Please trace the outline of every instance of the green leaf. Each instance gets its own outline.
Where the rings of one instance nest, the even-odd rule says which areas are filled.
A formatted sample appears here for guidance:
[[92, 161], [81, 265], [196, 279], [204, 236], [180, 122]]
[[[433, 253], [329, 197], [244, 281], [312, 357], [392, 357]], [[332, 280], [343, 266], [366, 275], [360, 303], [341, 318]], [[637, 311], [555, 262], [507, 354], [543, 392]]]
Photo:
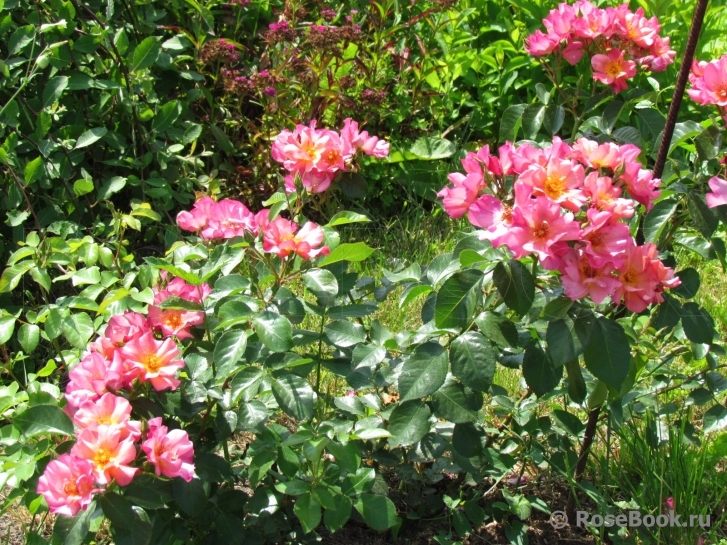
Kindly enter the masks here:
[[533, 140], [538, 133], [544, 121], [546, 109], [544, 105], [538, 104], [530, 104], [524, 111], [522, 117], [522, 126], [524, 138]]
[[547, 353], [552, 362], [556, 365], [563, 365], [570, 361], [577, 360], [583, 350], [576, 334], [574, 324], [571, 320], [567, 319], [554, 320], [548, 323], [548, 327], [546, 331]]
[[56, 339], [62, 332], [63, 317], [58, 309], [51, 309], [45, 321], [44, 329], [50, 340]]
[[721, 132], [714, 126], [707, 127], [702, 133], [694, 139], [694, 143], [701, 160], [706, 161], [713, 159], [717, 156], [721, 147]]
[[480, 293], [480, 287], [483, 276], [483, 272], [476, 269], [468, 269], [454, 274], [446, 280], [436, 296], [434, 321], [436, 326], [440, 328], [455, 328], [462, 329], [468, 326], [473, 317], [474, 312]]
[[371, 220], [365, 215], [354, 212], [346, 211], [342, 211], [335, 214], [330, 220], [327, 225], [330, 227], [334, 227], [354, 223], [361, 223], [370, 222]]
[[716, 404], [705, 413], [703, 419], [704, 433], [708, 433], [721, 430], [727, 426], [727, 408], [720, 404]]
[[74, 347], [82, 350], [86, 348], [89, 340], [94, 332], [94, 325], [92, 319], [85, 313], [75, 313], [68, 316], [62, 321], [62, 328], [64, 336]]
[[440, 388], [444, 382], [448, 371], [448, 359], [446, 350], [437, 342], [427, 342], [417, 347], [414, 352], [404, 363], [398, 379], [398, 389], [401, 396], [401, 401], [420, 398], [430, 395]]
[[193, 312], [200, 312], [204, 311], [204, 306], [196, 301], [192, 301], [178, 297], [172, 296], [162, 301], [158, 306], [163, 309], [176, 310], [183, 310]]
[[359, 173], [348, 171], [340, 174], [338, 181], [342, 193], [348, 198], [357, 199], [364, 198], [368, 193], [368, 185], [365, 179]]
[[478, 411], [482, 408], [483, 402], [483, 398], [480, 393], [465, 389], [463, 385], [455, 380], [448, 380], [442, 387], [433, 394], [432, 399], [432, 408], [435, 415], [439, 417], [455, 423], [478, 422]]
[[477, 332], [468, 332], [452, 340], [450, 347], [449, 359], [451, 363], [452, 373], [471, 389], [482, 392], [488, 391], [494, 378], [497, 353], [483, 335]]
[[559, 427], [568, 432], [572, 437], [577, 437], [584, 431], [585, 427], [581, 421], [577, 417], [572, 414], [560, 409], [556, 409], [551, 412], [550, 416], [555, 420]]
[[349, 495], [349, 496], [363, 493], [370, 490], [374, 483], [376, 473], [373, 468], [362, 467], [352, 475], [350, 474], [346, 476], [341, 487], [343, 494]]
[[123, 189], [126, 185], [127, 179], [119, 176], [115, 176], [103, 183], [101, 187], [98, 192], [98, 201], [106, 200]]
[[56, 76], [49, 79], [44, 89], [42, 97], [42, 104], [43, 108], [47, 108], [53, 105], [61, 96], [63, 92], [68, 86], [68, 77], [64, 76]]
[[642, 144], [642, 139], [641, 132], [636, 128], [632, 126], [625, 126], [617, 129], [613, 132], [612, 136], [615, 141], [622, 144], [629, 143], [633, 144], [638, 146]]
[[577, 403], [581, 403], [585, 400], [587, 393], [587, 389], [578, 360], [575, 360], [565, 363], [568, 379], [568, 393], [572, 400]]
[[300, 521], [303, 528], [304, 533], [309, 533], [315, 529], [321, 522], [321, 506], [311, 495], [311, 493], [305, 493], [296, 499], [294, 507], [294, 512]]
[[538, 341], [532, 341], [527, 347], [523, 358], [522, 369], [523, 376], [527, 384], [538, 397], [542, 396], [552, 391], [559, 383], [562, 377], [563, 371], [563, 365], [556, 366], [542, 349]]
[[362, 342], [366, 341], [367, 334], [365, 329], [362, 325], [350, 322], [346, 320], [336, 320], [324, 326], [324, 331], [329, 340], [336, 346], [344, 348], [350, 347]]
[[511, 260], [506, 264], [498, 263], [493, 272], [493, 281], [500, 294], [503, 298], [508, 308], [512, 309], [521, 316], [525, 314], [531, 307], [533, 303], [535, 295], [535, 285], [533, 276], [527, 268], [521, 263], [515, 260]]
[[71, 279], [73, 286], [92, 284], [98, 284], [101, 280], [100, 270], [98, 266], [92, 266], [77, 271]]
[[165, 131], [171, 127], [178, 118], [182, 110], [179, 100], [172, 100], [162, 106], [157, 113], [152, 124], [152, 129], [159, 132]]
[[231, 154], [235, 152], [235, 148], [229, 138], [221, 129], [214, 125], [209, 125], [209, 128], [212, 132], [221, 150], [227, 153]]
[[644, 218], [644, 238], [646, 242], [653, 242], [658, 241], [660, 235], [670, 220], [677, 208], [678, 203], [675, 199], [669, 198], [656, 203], [652, 209]]
[[430, 160], [442, 159], [450, 157], [455, 153], [456, 149], [455, 145], [448, 140], [440, 138], [430, 137], [420, 137], [413, 145], [410, 150], [411, 154], [416, 155], [419, 159]]
[[362, 261], [368, 258], [375, 250], [363, 242], [359, 242], [355, 243], [347, 243], [341, 244], [332, 251], [318, 266], [322, 267], [341, 261], [358, 262]]
[[338, 294], [339, 286], [336, 277], [331, 271], [323, 269], [311, 269], [303, 275], [302, 280], [305, 287], [318, 297], [324, 296], [330, 296], [334, 297]]
[[73, 186], [74, 194], [77, 196], [81, 196], [90, 193], [94, 190], [94, 184], [92, 180], [80, 179], [74, 182]]
[[273, 395], [281, 408], [284, 412], [298, 420], [305, 420], [311, 418], [313, 414], [315, 398], [315, 394], [311, 386], [302, 378], [296, 375], [286, 373], [272, 379], [271, 383]]
[[466, 458], [470, 458], [478, 455], [482, 453], [482, 439], [485, 435], [484, 431], [473, 423], [455, 424], [452, 439], [452, 445], [455, 452]]
[[253, 400], [247, 403], [241, 403], [239, 409], [238, 414], [237, 429], [245, 431], [254, 431], [258, 426], [266, 421], [268, 417], [268, 411], [266, 406], [261, 401]]
[[430, 431], [430, 426], [429, 419], [431, 415], [431, 410], [427, 404], [417, 400], [418, 401], [410, 401], [401, 403], [394, 408], [389, 418], [388, 430], [391, 435], [389, 442], [392, 448], [399, 446], [408, 446], [419, 442]]
[[595, 322], [590, 338], [584, 352], [585, 363], [588, 370], [595, 376], [618, 391], [629, 373], [631, 358], [631, 352], [628, 339], [621, 325], [610, 319], [599, 317]]
[[478, 316], [475, 321], [481, 333], [488, 339], [494, 342], [501, 347], [516, 347], [518, 343], [518, 331], [516, 326], [511, 320], [506, 317], [487, 311]]
[[246, 321], [255, 314], [252, 308], [242, 301], [236, 301], [232, 300], [225, 303], [219, 307], [218, 315], [220, 322], [220, 326], [227, 327]]
[[676, 273], [677, 277], [679, 277], [682, 283], [675, 288], [671, 288], [671, 292], [676, 294], [681, 297], [687, 299], [691, 299], [695, 297], [699, 289], [701, 282], [699, 272], [693, 268], [687, 268]]
[[285, 352], [289, 350], [293, 347], [292, 326], [289, 320], [284, 316], [275, 313], [271, 311], [265, 311], [253, 317], [253, 323], [256, 332], [265, 346], [273, 352]]
[[32, 25], [25, 25], [17, 28], [10, 37], [7, 43], [8, 55], [11, 57], [17, 54], [33, 41], [35, 34], [35, 27]]
[[73, 436], [74, 432], [73, 424], [70, 419], [61, 408], [51, 405], [36, 405], [15, 416], [13, 420], [13, 425], [19, 429], [26, 437], [30, 437], [42, 434], [57, 434], [69, 436]]
[[328, 530], [332, 533], [342, 528], [350, 518], [352, 507], [352, 502], [347, 496], [336, 496], [336, 506], [335, 510], [330, 509], [326, 509], [324, 515], [324, 522]]
[[517, 138], [517, 134], [522, 124], [524, 112], [527, 106], [526, 104], [517, 104], [507, 108], [500, 119], [499, 142], [505, 143], [506, 141], [515, 142]]
[[552, 135], [555, 135], [561, 129], [565, 119], [565, 111], [563, 107], [554, 102], [551, 102], [546, 109], [543, 125], [548, 132]]
[[370, 302], [366, 303], [338, 306], [329, 308], [328, 312], [328, 316], [333, 319], [359, 318], [373, 314], [378, 308], [376, 304], [377, 303]]
[[107, 134], [108, 130], [103, 127], [97, 127], [85, 131], [78, 139], [75, 144], [74, 149], [79, 149], [84, 148], [93, 144], [102, 138]]
[[683, 309], [679, 301], [675, 298], [666, 293], [661, 293], [664, 298], [664, 302], [658, 305], [655, 317], [654, 318], [653, 325], [656, 330], [660, 330], [666, 327], [671, 329], [677, 325], [680, 321]]
[[368, 526], [377, 531], [383, 531], [388, 529], [397, 524], [398, 520], [396, 508], [394, 504], [388, 497], [374, 494], [363, 494], [356, 499], [354, 506], [361, 515]]
[[710, 208], [705, 203], [704, 196], [694, 192], [689, 192], [687, 202], [687, 209], [692, 220], [694, 227], [706, 238], [710, 238], [718, 226], [719, 221]]
[[689, 302], [683, 305], [681, 317], [684, 332], [688, 339], [694, 343], [703, 344], [711, 344], [714, 336], [714, 323], [709, 313], [695, 302]]
[[124, 498], [136, 505], [149, 509], [157, 509], [165, 507], [168, 503], [172, 501], [172, 489], [171, 482], [160, 479], [147, 474], [148, 475], [139, 475], [135, 477], [132, 483], [124, 488]]
[[214, 378], [226, 377], [232, 373], [235, 367], [245, 351], [247, 344], [247, 338], [244, 330], [238, 329], [231, 329], [223, 334], [216, 342], [213, 357], [215, 363], [217, 376]]
[[338, 466], [344, 471], [348, 473], [354, 473], [359, 469], [361, 461], [361, 457], [359, 449], [355, 443], [349, 442], [344, 445], [332, 440], [326, 446], [326, 448], [335, 459]]
[[18, 340], [25, 352], [29, 353], [33, 352], [39, 343], [40, 335], [40, 329], [37, 325], [26, 323], [19, 328], [18, 335]]
[[161, 51], [161, 46], [156, 38], [157, 37], [147, 37], [141, 42], [139, 44], [134, 50], [129, 63], [129, 70], [132, 72], [150, 67], [155, 63]]
[[93, 500], [86, 510], [73, 517], [61, 516], [56, 517], [53, 529], [52, 545], [82, 545], [85, 541], [90, 528], [92, 518], [96, 509], [96, 502]]
[[16, 320], [15, 316], [5, 316], [0, 319], [0, 345], [5, 344], [11, 338], [14, 331]]
[[561, 319], [566, 317], [568, 312], [575, 302], [566, 296], [562, 296], [548, 302], [541, 313], [541, 317], [548, 321]]
[[37, 157], [27, 163], [24, 172], [24, 181], [28, 186], [41, 177], [44, 171], [44, 165], [42, 157]]
[[152, 526], [146, 514], [141, 508], [132, 506], [130, 502], [114, 492], [107, 492], [99, 498], [99, 503], [103, 510], [105, 516], [111, 521], [113, 534], [117, 545], [149, 545], [152, 535]]

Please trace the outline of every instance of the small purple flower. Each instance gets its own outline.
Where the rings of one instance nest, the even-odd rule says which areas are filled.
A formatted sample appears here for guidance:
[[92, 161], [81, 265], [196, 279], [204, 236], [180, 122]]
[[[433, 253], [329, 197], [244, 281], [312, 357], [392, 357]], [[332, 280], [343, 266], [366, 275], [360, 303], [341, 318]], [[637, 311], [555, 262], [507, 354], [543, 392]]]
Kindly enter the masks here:
[[263, 90], [263, 94], [264, 94], [271, 97], [276, 96], [277, 92], [275, 88], [271, 86], [269, 86], [264, 89]]
[[334, 10], [330, 9], [325, 9], [321, 11], [321, 17], [325, 20], [329, 22], [333, 21], [336, 17], [338, 13]]

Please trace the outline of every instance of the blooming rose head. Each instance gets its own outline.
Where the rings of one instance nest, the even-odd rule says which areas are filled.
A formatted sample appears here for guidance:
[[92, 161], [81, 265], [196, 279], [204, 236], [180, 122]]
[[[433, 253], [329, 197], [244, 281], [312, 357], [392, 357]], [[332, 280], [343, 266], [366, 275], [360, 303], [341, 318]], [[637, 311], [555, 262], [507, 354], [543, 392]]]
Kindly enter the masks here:
[[321, 227], [312, 222], [307, 222], [299, 231], [297, 224], [280, 216], [270, 223], [263, 236], [263, 248], [265, 252], [274, 253], [283, 259], [291, 254], [295, 253], [306, 259], [313, 258], [321, 254], [326, 255], [331, 251], [327, 246], [320, 247], [324, 239], [324, 234]]
[[39, 479], [36, 493], [42, 494], [48, 505], [51, 513], [69, 516], [74, 516], [81, 510], [85, 510], [90, 504], [95, 491], [94, 486], [95, 481], [92, 464], [87, 460], [74, 457], [69, 454], [63, 454], [56, 460], [50, 462]]
[[163, 475], [171, 478], [180, 477], [188, 482], [192, 480], [195, 468], [193, 462], [193, 445], [189, 439], [187, 432], [180, 430], [174, 430], [170, 432], [166, 426], [161, 425], [162, 419], [158, 417], [149, 421], [149, 430], [146, 441], [142, 445], [142, 450], [147, 454], [147, 460], [155, 466], [156, 475]]
[[130, 421], [132, 407], [127, 399], [107, 392], [97, 400], [87, 402], [78, 409], [73, 418], [74, 424], [81, 429], [97, 430], [100, 426], [107, 426], [121, 431], [120, 441], [130, 438], [134, 441], [141, 437], [139, 422]]
[[66, 398], [68, 402], [68, 411], [71, 415], [82, 405], [90, 401], [95, 401], [107, 392], [107, 387], [116, 390], [123, 386], [120, 368], [100, 354], [92, 351], [74, 367], [69, 373], [70, 380], [66, 387]]
[[625, 59], [625, 52], [615, 48], [606, 55], [600, 54], [594, 55], [591, 61], [593, 69], [593, 78], [603, 83], [610, 85], [615, 93], [622, 91], [627, 89], [626, 81], [636, 75], [636, 65], [634, 61]]
[[132, 373], [142, 382], [150, 382], [156, 391], [161, 391], [167, 389], [176, 389], [181, 382], [174, 378], [175, 373], [184, 367], [184, 362], [179, 358], [180, 354], [178, 347], [172, 339], [168, 338], [163, 341], [158, 341], [154, 338], [153, 333], [148, 333], [132, 341], [122, 348], [119, 353]]
[[136, 451], [132, 437], [124, 438], [122, 431], [111, 426], [101, 426], [94, 430], [90, 429], [82, 430], [78, 435], [77, 441], [71, 451], [72, 456], [86, 460], [91, 464], [93, 473], [97, 482], [103, 485], [107, 484], [114, 480], [121, 486], [127, 486], [139, 470], [129, 465], [136, 457]]

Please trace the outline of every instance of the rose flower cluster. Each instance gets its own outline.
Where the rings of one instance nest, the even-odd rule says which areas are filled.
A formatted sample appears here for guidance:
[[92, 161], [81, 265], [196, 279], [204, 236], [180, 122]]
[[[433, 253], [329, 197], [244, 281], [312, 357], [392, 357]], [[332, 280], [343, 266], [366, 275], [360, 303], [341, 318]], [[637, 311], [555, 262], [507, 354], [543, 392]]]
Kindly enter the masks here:
[[715, 105], [719, 109], [720, 113], [727, 124], [727, 53], [719, 59], [712, 60], [711, 62], [701, 61], [694, 61], [692, 67], [689, 77], [692, 88], [687, 91], [691, 99], [702, 105]]
[[626, 81], [636, 75], [637, 66], [655, 72], [663, 71], [674, 62], [675, 51], [670, 50], [670, 37], [662, 38], [659, 33], [661, 27], [656, 17], [646, 18], [641, 7], [633, 13], [626, 3], [617, 7], [598, 8], [588, 0], [579, 0], [572, 5], [561, 3], [543, 21], [546, 31], [537, 30], [525, 40], [525, 49], [529, 54], [539, 57], [555, 53], [561, 55], [571, 65], [577, 64], [586, 53], [590, 56], [594, 79], [611, 86], [615, 93], [627, 89]]
[[[716, 105], [726, 124], [727, 122], [727, 53], [720, 58], [710, 61], [693, 61], [689, 78], [692, 88], [687, 91], [691, 99], [702, 105]], [[707, 205], [711, 208], [727, 204], [727, 180], [714, 176], [708, 182], [711, 192], [706, 194]], [[722, 165], [726, 164], [722, 159]]]
[[131, 420], [132, 405], [121, 393], [135, 391], [139, 385], [149, 383], [155, 391], [175, 390], [181, 382], [174, 375], [185, 366], [175, 339], [191, 337], [189, 328], [204, 322], [204, 313], [164, 309], [156, 305], [172, 296], [199, 303], [212, 291], [208, 285], [193, 286], [176, 277], [163, 289], [155, 287], [154, 305], [149, 306], [148, 317], [133, 311], [111, 317], [103, 334], [90, 344], [88, 354], [69, 373], [70, 380], [66, 388], [66, 412], [72, 417], [76, 430], [76, 442], [71, 451], [50, 462], [39, 480], [37, 491], [43, 495], [52, 513], [73, 516], [90, 504], [95, 493], [103, 492], [105, 487], [114, 482], [121, 486], [127, 486], [140, 471], [138, 444], [148, 463], [153, 465], [157, 476], [180, 477], [189, 482], [194, 476], [193, 445], [184, 430], [168, 430], [159, 417], [143, 422]]
[[304, 187], [309, 193], [322, 193], [329, 188], [337, 172], [348, 171], [355, 155], [359, 150], [368, 155], [378, 158], [383, 158], [389, 155], [389, 144], [375, 136], [369, 136], [368, 131], [359, 131], [358, 123], [347, 118], [340, 133], [329, 129], [317, 129], [315, 120], [311, 121], [310, 126], [298, 125], [294, 131], [284, 130], [276, 137], [272, 147], [272, 158], [282, 164], [289, 173], [285, 178], [286, 191], [290, 193], [295, 191], [295, 177], [299, 176]]
[[261, 236], [263, 251], [267, 253], [273, 253], [282, 258], [294, 253], [306, 259], [314, 258], [320, 255], [327, 255], [331, 252], [327, 246], [321, 246], [324, 239], [323, 229], [313, 222], [308, 222], [299, 229], [296, 223], [282, 217], [269, 221], [270, 209], [264, 209], [254, 214], [241, 202], [229, 198], [217, 202], [206, 196], [194, 203], [192, 210], [180, 212], [177, 217], [177, 224], [181, 229], [197, 233], [206, 240], [214, 240], [227, 239], [248, 234], [256, 237]]
[[490, 154], [488, 145], [462, 159], [466, 174], [453, 173], [448, 176], [454, 187], [446, 187], [438, 193], [448, 214], [454, 219], [466, 215], [472, 224], [483, 229], [479, 238], [489, 240], [496, 247], [505, 245], [517, 259], [534, 252], [545, 269], [559, 271], [566, 295], [575, 301], [588, 296], [598, 305], [609, 295], [614, 303], [623, 302], [630, 311], [641, 312], [650, 304], [663, 301], [662, 290], [681, 284], [672, 269], [664, 266], [653, 243], [637, 246], [624, 219], [632, 217], [638, 201], [648, 210], [659, 195], [657, 179], [637, 161], [641, 149], [631, 144], [619, 146], [613, 143], [601, 144], [581, 137], [572, 147], [555, 136], [551, 146], [540, 149], [524, 143], [517, 147], [508, 142], [499, 149], [499, 158]]

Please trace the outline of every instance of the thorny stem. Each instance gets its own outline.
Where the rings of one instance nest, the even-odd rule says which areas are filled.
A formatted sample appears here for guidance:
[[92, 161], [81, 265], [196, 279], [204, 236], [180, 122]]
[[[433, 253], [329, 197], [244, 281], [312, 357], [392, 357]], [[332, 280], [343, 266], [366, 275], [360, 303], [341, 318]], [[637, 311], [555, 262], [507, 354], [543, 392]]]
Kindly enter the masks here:
[[[590, 411], [578, 460], [574, 474], [574, 481], [579, 482], [585, 469], [589, 452], [594, 439], [601, 410], [602, 404]], [[574, 488], [571, 489], [566, 508], [566, 513], [570, 520], [575, 520], [575, 516], [576, 496], [574, 492]]]
[[33, 217], [36, 225], [36, 227], [40, 232], [41, 226], [39, 220], [33, 207], [29, 200], [29, 199], [22, 183], [21, 183], [13, 169], [8, 165], [8, 169], [22, 194], [29, 209]]

